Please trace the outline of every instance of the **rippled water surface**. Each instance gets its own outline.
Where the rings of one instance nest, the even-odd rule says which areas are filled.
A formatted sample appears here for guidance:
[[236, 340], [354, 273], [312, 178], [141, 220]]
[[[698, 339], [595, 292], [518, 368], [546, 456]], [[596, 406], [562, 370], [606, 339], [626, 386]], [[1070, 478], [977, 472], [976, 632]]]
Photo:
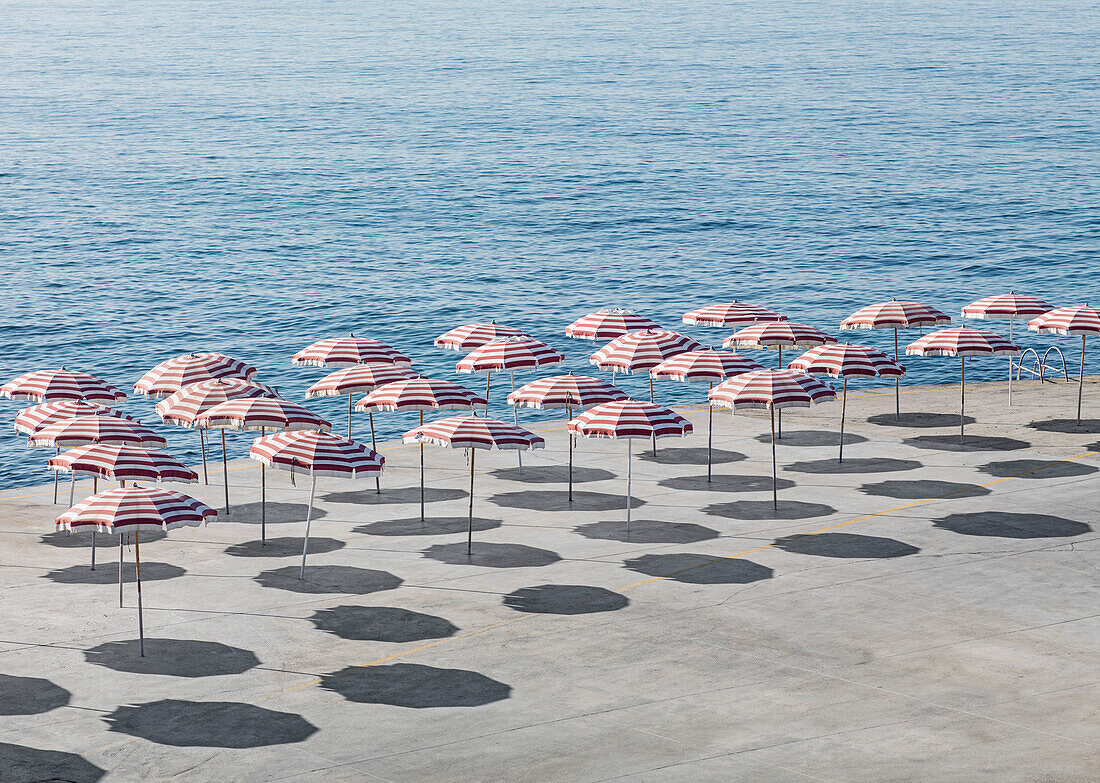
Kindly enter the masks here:
[[[1066, 304], [1100, 299], [1096, 291], [1100, 12], [1094, 3], [880, 2], [450, 2], [120, 3], [4, 2], [0, 22], [0, 271], [10, 287], [4, 299], [0, 377], [61, 364], [97, 373], [127, 389], [154, 363], [188, 350], [218, 350], [249, 361], [294, 400], [324, 371], [290, 366], [289, 355], [314, 339], [353, 331], [397, 344], [427, 373], [453, 377], [455, 354], [432, 348], [431, 337], [460, 323], [491, 318], [521, 327], [567, 353], [569, 370], [584, 371], [592, 345], [566, 339], [561, 330], [572, 319], [606, 304], [632, 307], [675, 329], [684, 310], [732, 297], [763, 304], [827, 330], [859, 306], [893, 296], [923, 300], [950, 312], [981, 296], [1016, 289]], [[3, 487], [43, 482], [45, 454], [12, 433], [1, 441]], [[953, 360], [910, 357], [908, 383], [957, 379]], [[702, 398], [700, 387], [666, 382], [658, 392], [668, 402]], [[173, 452], [194, 460], [194, 435], [165, 427]], [[405, 429], [413, 417], [377, 416], [387, 438]], [[974, 377], [1000, 377], [1004, 359], [974, 362]], [[124, 409], [157, 423], [150, 401], [134, 397]], [[682, 327], [701, 341], [719, 343], [728, 331]], [[310, 403], [339, 422], [345, 401]], [[1028, 345], [1060, 344], [1078, 356], [1076, 342], [1028, 336]], [[858, 333], [858, 338], [886, 346], [890, 333]], [[2, 401], [0, 413], [8, 419], [22, 404]], [[641, 395], [644, 381], [635, 377], [623, 386]], [[250, 438], [234, 435], [237, 454]]]

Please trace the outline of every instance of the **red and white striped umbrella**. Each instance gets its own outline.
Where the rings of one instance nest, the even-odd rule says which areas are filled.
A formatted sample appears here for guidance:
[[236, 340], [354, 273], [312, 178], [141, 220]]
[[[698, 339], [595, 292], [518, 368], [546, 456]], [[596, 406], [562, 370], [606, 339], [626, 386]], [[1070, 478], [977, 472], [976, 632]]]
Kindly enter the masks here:
[[31, 400], [41, 402], [48, 402], [65, 400], [84, 401], [106, 404], [113, 404], [126, 399], [125, 393], [106, 381], [87, 373], [68, 370], [64, 366], [58, 370], [41, 370], [22, 375], [0, 386], [0, 396], [16, 400]]
[[[124, 488], [114, 488], [92, 495], [57, 518], [56, 527], [71, 532], [86, 529], [111, 532], [120, 534], [120, 547], [122, 534], [132, 533], [134, 537], [137, 585], [140, 654], [144, 657], [144, 634], [140, 563], [140, 532], [165, 531], [184, 526], [196, 526], [217, 519], [217, 511], [187, 495], [160, 487], [152, 488], [133, 486]], [[121, 559], [119, 572], [121, 581]]]
[[568, 337], [593, 341], [605, 341], [614, 339], [635, 331], [659, 330], [660, 326], [656, 322], [629, 309], [619, 308], [605, 308], [580, 318], [566, 327], [565, 333]]
[[369, 338], [358, 338], [351, 334], [346, 337], [330, 338], [317, 341], [293, 355], [292, 362], [296, 366], [347, 367], [363, 363], [381, 363], [403, 365], [410, 365], [412, 360], [388, 344]]
[[667, 407], [628, 399], [605, 403], [589, 409], [568, 422], [567, 427], [569, 432], [585, 438], [627, 439], [626, 526], [629, 533], [631, 511], [632, 441], [636, 439], [650, 439], [654, 441], [659, 438], [685, 436], [693, 432], [693, 424]]
[[667, 359], [686, 352], [700, 350], [703, 346], [692, 338], [674, 331], [664, 330], [644, 330], [629, 333], [615, 339], [590, 356], [590, 363], [606, 371], [641, 374], [646, 373]]
[[785, 321], [786, 317], [771, 309], [734, 300], [733, 302], [712, 305], [694, 310], [684, 314], [682, 319], [685, 324], [739, 329], [757, 322]]
[[1029, 321], [1028, 328], [1032, 331], [1070, 336], [1081, 336], [1082, 344], [1079, 378], [1079, 389], [1077, 409], [1077, 423], [1080, 425], [1086, 340], [1088, 336], [1100, 336], [1100, 308], [1092, 307], [1087, 304], [1083, 306], [1062, 307], [1052, 310]]
[[[348, 395], [348, 415], [347, 438], [352, 436], [352, 424], [353, 396], [357, 394], [368, 394], [386, 384], [419, 377], [418, 373], [408, 367], [394, 364], [378, 363], [368, 363], [356, 365], [335, 371], [311, 386], [306, 393], [305, 398], [326, 397]], [[373, 422], [371, 422], [373, 444]]]
[[[1013, 292], [1007, 294], [997, 295], [981, 299], [962, 308], [962, 317], [983, 320], [1009, 320], [1009, 340], [1013, 340], [1014, 322], [1016, 318], [1029, 318], [1043, 314], [1053, 309], [1052, 305], [1034, 296], [1018, 295]], [[1012, 377], [1016, 362], [1009, 356], [1008, 367], [1008, 403], [1012, 405]]]
[[472, 551], [475, 454], [478, 449], [530, 450], [544, 447], [546, 442], [543, 438], [513, 424], [489, 418], [470, 415], [451, 417], [427, 423], [405, 433], [402, 440], [406, 443], [425, 443], [447, 447], [468, 449], [470, 469], [468, 544], [468, 553]]
[[475, 349], [456, 364], [456, 370], [460, 373], [491, 372], [527, 370], [564, 361], [564, 355], [541, 341], [528, 337], [507, 337], [493, 340]]
[[209, 380], [230, 378], [247, 380], [257, 373], [256, 368], [241, 361], [218, 353], [193, 353], [180, 356], [164, 361], [145, 374], [134, 386], [136, 393], [155, 398], [165, 398], [191, 384]]
[[59, 401], [43, 403], [22, 409], [16, 415], [13, 422], [15, 431], [21, 434], [30, 435], [46, 427], [59, 422], [75, 418], [100, 415], [115, 417], [131, 421], [137, 421], [135, 418], [119, 411], [101, 404], [84, 401], [63, 400]]
[[729, 408], [734, 412], [744, 409], [767, 408], [770, 412], [773, 477], [773, 508], [778, 509], [776, 450], [776, 410], [791, 407], [809, 407], [814, 404], [834, 400], [836, 395], [832, 387], [805, 373], [788, 369], [760, 370], [735, 376], [713, 388], [708, 396], [712, 405]]
[[98, 476], [117, 481], [172, 481], [186, 483], [197, 482], [197, 473], [166, 452], [161, 450], [127, 445], [92, 444], [75, 448], [49, 459], [48, 466], [51, 470]]
[[480, 347], [494, 340], [511, 337], [524, 338], [530, 337], [525, 332], [517, 328], [498, 324], [494, 320], [487, 323], [479, 323], [463, 325], [449, 331], [435, 338], [434, 345], [440, 348], [466, 352]]
[[965, 431], [965, 359], [969, 356], [1007, 356], [1018, 355], [1021, 350], [1019, 346], [996, 333], [963, 327], [940, 330], [924, 336], [905, 348], [906, 355], [937, 356], [956, 356], [960, 358], [961, 366], [960, 399], [960, 444], [964, 443]]
[[848, 377], [890, 377], [899, 378], [904, 375], [904, 368], [886, 354], [872, 347], [846, 344], [826, 345], [811, 349], [787, 365], [789, 369], [809, 374], [843, 378], [843, 383], [839, 450], [838, 461], [842, 461], [846, 411], [846, 392]]
[[820, 330], [808, 325], [787, 321], [777, 321], [759, 323], [737, 331], [723, 342], [723, 348], [778, 349], [780, 365], [782, 365], [782, 349], [791, 347], [808, 348], [830, 343], [835, 343], [836, 339]]
[[43, 428], [32, 434], [29, 439], [29, 445], [66, 448], [98, 443], [163, 448], [167, 446], [167, 440], [139, 422], [112, 416], [93, 415], [60, 421]]
[[295, 474], [311, 475], [311, 484], [299, 579], [304, 577], [317, 475], [341, 478], [379, 477], [383, 470], [385, 458], [363, 444], [319, 430], [304, 430], [278, 433], [256, 439], [250, 448], [249, 456], [265, 466], [291, 472], [292, 479]]

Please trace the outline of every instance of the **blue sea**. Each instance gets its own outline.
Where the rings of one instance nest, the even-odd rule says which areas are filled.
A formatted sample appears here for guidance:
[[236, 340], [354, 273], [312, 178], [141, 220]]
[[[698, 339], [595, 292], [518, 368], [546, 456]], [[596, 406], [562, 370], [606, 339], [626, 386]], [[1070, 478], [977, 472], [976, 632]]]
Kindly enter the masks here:
[[[353, 332], [392, 343], [413, 357], [419, 370], [476, 385], [483, 380], [453, 374], [457, 354], [432, 348], [432, 337], [460, 323], [492, 319], [518, 326], [567, 353], [565, 369], [586, 373], [592, 345], [563, 337], [565, 324], [601, 306], [627, 306], [715, 345], [729, 332], [679, 325], [685, 310], [734, 298], [767, 306], [828, 331], [857, 307], [894, 296], [928, 302], [952, 314], [971, 300], [1012, 289], [1066, 304], [1099, 301], [1100, 11], [1096, 3], [969, 0], [915, 2], [751, 2], [539, 0], [117, 3], [7, 0], [0, 15], [0, 270], [8, 290], [1, 300], [0, 378], [61, 364], [99, 374], [127, 390], [156, 362], [187, 351], [221, 351], [261, 367], [260, 378], [296, 401], [324, 370], [290, 366], [290, 354], [316, 339]], [[0, 487], [46, 482], [45, 453], [10, 431], [0, 442]], [[959, 377], [956, 360], [909, 357], [907, 383], [953, 382]], [[704, 398], [702, 385], [660, 383], [658, 399], [677, 404]], [[174, 454], [196, 461], [195, 434], [164, 427]], [[968, 362], [968, 378], [1003, 378], [1006, 359]], [[377, 415], [380, 437], [394, 437], [413, 423], [413, 416]], [[1080, 343], [1026, 334], [1025, 345], [1065, 347], [1073, 369]], [[160, 427], [149, 400], [133, 396], [122, 408]], [[347, 398], [310, 402], [340, 427]], [[892, 332], [857, 332], [848, 339], [892, 346]], [[644, 377], [619, 378], [628, 392], [647, 393]], [[250, 436], [230, 435], [235, 454], [244, 454]], [[25, 404], [0, 400], [5, 421]], [[495, 415], [511, 415], [497, 396]], [[1088, 366], [1100, 372], [1100, 349]]]

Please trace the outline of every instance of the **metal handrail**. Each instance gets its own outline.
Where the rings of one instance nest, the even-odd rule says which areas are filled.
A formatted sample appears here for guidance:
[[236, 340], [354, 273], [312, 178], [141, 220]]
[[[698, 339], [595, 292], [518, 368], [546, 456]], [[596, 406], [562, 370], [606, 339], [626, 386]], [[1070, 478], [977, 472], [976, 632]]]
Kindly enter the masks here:
[[[1016, 371], [1016, 380], [1020, 379], [1021, 372], [1027, 372], [1033, 377], [1038, 376], [1040, 382], [1047, 381], [1046, 373], [1048, 366], [1047, 357], [1052, 351], [1058, 354], [1062, 365], [1062, 372], [1066, 380], [1070, 380], [1064, 355], [1057, 346], [1051, 346], [1046, 349], [1041, 358], [1034, 348], [1027, 348], [1013, 364]], [[1034, 357], [1034, 364], [1032, 368], [1024, 367], [1024, 361], [1029, 353]]]

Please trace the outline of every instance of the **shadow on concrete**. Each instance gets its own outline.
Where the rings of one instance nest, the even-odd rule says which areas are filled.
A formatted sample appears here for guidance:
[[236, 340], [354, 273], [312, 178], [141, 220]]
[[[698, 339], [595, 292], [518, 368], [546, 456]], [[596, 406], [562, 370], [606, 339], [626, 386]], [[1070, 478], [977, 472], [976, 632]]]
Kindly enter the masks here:
[[999, 478], [1047, 479], [1080, 477], [1097, 472], [1098, 468], [1094, 465], [1079, 461], [1069, 461], [1021, 459], [992, 462], [978, 468], [980, 472]]
[[3, 782], [8, 783], [98, 783], [106, 774], [106, 770], [99, 768], [78, 755], [61, 751], [47, 750], [0, 742], [0, 770], [3, 770]]
[[1055, 420], [1033, 421], [1027, 426], [1038, 431], [1069, 434], [1095, 434], [1100, 433], [1100, 419], [1082, 419], [1079, 425], [1075, 419], [1053, 419]]
[[301, 742], [317, 732], [317, 728], [297, 714], [276, 711], [241, 702], [206, 702], [167, 699], [131, 706], [121, 706], [104, 718], [111, 731], [145, 739], [156, 744], [184, 747], [216, 747], [241, 749]]
[[[256, 540], [235, 544], [226, 548], [225, 554], [236, 557], [281, 557], [302, 556], [303, 539], [294, 537], [267, 538], [266, 543]], [[345, 542], [332, 538], [311, 536], [309, 540], [309, 554], [318, 554], [336, 551], [345, 547]]]
[[548, 584], [521, 588], [503, 597], [503, 605], [523, 613], [541, 613], [565, 615], [575, 615], [619, 610], [629, 605], [629, 601], [624, 595], [596, 586]]
[[350, 640], [402, 643], [449, 637], [457, 632], [458, 628], [444, 618], [394, 607], [356, 606], [343, 605], [319, 610], [308, 619], [320, 630]]
[[867, 495], [900, 499], [922, 499], [974, 497], [987, 495], [991, 492], [988, 488], [973, 484], [936, 480], [891, 480], [873, 484], [864, 484], [859, 490]]
[[[276, 524], [301, 523], [304, 527], [307, 511], [307, 503], [278, 503], [268, 500], [266, 514], [266, 525]], [[222, 521], [259, 525], [261, 521], [261, 504], [255, 501], [234, 506], [231, 501], [231, 514]], [[327, 512], [315, 505], [312, 516], [315, 521], [326, 516]], [[219, 508], [219, 519], [223, 519], [223, 510]]]
[[609, 520], [578, 526], [574, 531], [585, 538], [636, 543], [691, 543], [716, 538], [720, 532], [707, 527], [691, 523], [676, 523], [646, 519], [634, 519], [628, 534], [625, 520]]
[[[838, 446], [840, 441], [839, 431], [817, 430], [804, 430], [788, 431], [784, 430], [781, 440], [777, 439], [777, 444], [795, 447], [809, 447]], [[851, 433], [845, 433], [844, 440], [845, 445], [863, 443], [867, 441], [866, 437]], [[771, 438], [770, 434], [759, 435], [755, 438], [759, 443], [771, 444]]]
[[964, 514], [954, 514], [932, 522], [935, 527], [966, 535], [1022, 539], [1072, 537], [1091, 532], [1092, 528], [1085, 523], [1048, 515], [989, 511]]
[[304, 580], [298, 580], [299, 566], [294, 565], [272, 570], [265, 571], [257, 575], [254, 580], [265, 587], [310, 594], [324, 593], [363, 594], [395, 589], [401, 585], [403, 580], [387, 572], [348, 566], [326, 565], [307, 565]]
[[467, 542], [460, 542], [432, 546], [422, 552], [424, 556], [445, 563], [500, 568], [542, 567], [560, 561], [561, 557], [553, 551], [517, 544], [481, 542], [474, 541], [471, 554], [467, 554]]
[[[602, 493], [589, 491], [574, 491], [572, 504], [568, 502], [568, 494], [566, 490], [526, 490], [514, 492], [497, 494], [490, 497], [490, 501], [501, 507], [546, 511], [607, 511], [627, 508], [625, 494]], [[645, 504], [643, 500], [632, 497], [632, 507], [636, 508]]]
[[[40, 542], [44, 544], [59, 548], [90, 548], [91, 542], [91, 533], [70, 533], [66, 531], [56, 531], [40, 536]], [[117, 552], [118, 541], [114, 534], [97, 534], [97, 547], [107, 550], [113, 545]], [[167, 537], [163, 530], [155, 533], [141, 533], [141, 543], [143, 544], [155, 542]]]
[[966, 435], [964, 443], [960, 444], [958, 434], [943, 435], [926, 435], [903, 439], [904, 443], [915, 448], [957, 451], [1011, 451], [1029, 448], [1031, 444], [1025, 441], [1004, 437]]
[[[78, 584], [95, 585], [118, 584], [118, 561], [98, 561], [96, 570], [92, 571], [87, 563], [49, 572], [44, 577], [60, 584]], [[141, 568], [142, 583], [176, 578], [187, 574], [186, 570], [174, 565], [157, 562], [142, 561]], [[123, 564], [123, 579], [130, 584], [136, 580], [135, 564], [131, 559]], [[116, 554], [116, 550], [107, 548], [105, 553]]]
[[[321, 499], [327, 502], [372, 506], [379, 505], [408, 504], [420, 504], [420, 486], [394, 488], [386, 488], [384, 483], [380, 494], [376, 492], [372, 481], [369, 489], [328, 493]], [[454, 500], [469, 496], [466, 491], [458, 489], [434, 488], [429, 486], [425, 488], [425, 503]]]
[[[959, 414], [943, 413], [902, 412], [899, 420], [893, 413], [873, 415], [867, 419], [868, 423], [881, 426], [912, 428], [933, 428], [960, 427], [960, 418]], [[965, 416], [962, 421], [969, 425], [976, 421], [973, 417]]]
[[509, 698], [512, 690], [510, 686], [473, 671], [432, 667], [419, 664], [397, 664], [365, 667], [350, 667], [322, 677], [321, 688], [337, 693], [352, 702], [390, 705], [411, 708], [458, 707], [472, 707], [481, 706]]
[[135, 639], [105, 643], [85, 651], [85, 658], [88, 663], [127, 673], [165, 675], [190, 678], [240, 674], [259, 665], [259, 660], [251, 651], [215, 642], [183, 639], [145, 638], [145, 657], [140, 656], [139, 641]]
[[804, 519], [832, 515], [837, 510], [825, 504], [780, 499], [776, 511], [771, 500], [761, 501], [738, 501], [726, 503], [712, 504], [703, 509], [703, 513], [719, 517], [742, 520]]
[[[640, 440], [635, 446], [636, 456], [643, 461], [669, 465], [700, 465], [705, 466], [707, 462], [707, 449], [703, 447], [666, 447], [659, 444], [656, 458], [648, 447], [640, 448], [645, 442]], [[713, 464], [725, 464], [744, 460], [748, 458], [742, 453], [715, 448], [712, 454]]]
[[839, 558], [894, 558], [917, 554], [920, 549], [895, 539], [844, 533], [824, 533], [812, 535], [799, 535], [776, 539], [775, 546], [787, 552], [805, 555]]
[[47, 679], [0, 674], [0, 715], [32, 715], [46, 712], [69, 704], [71, 693]]
[[814, 474], [845, 474], [891, 472], [898, 472], [918, 469], [923, 466], [919, 461], [890, 458], [849, 458], [840, 463], [835, 459], [828, 458], [820, 460], [793, 462], [782, 467], [784, 471]]
[[[555, 483], [564, 484], [568, 482], [568, 466], [540, 466], [536, 467], [526, 467], [521, 470], [517, 467], [492, 470], [491, 475], [498, 479], [530, 484]], [[603, 469], [574, 466], [573, 477], [574, 484], [585, 483], [608, 480], [616, 477], [616, 473]]]
[[680, 582], [694, 584], [745, 584], [770, 578], [774, 575], [772, 569], [742, 558], [724, 558], [701, 554], [680, 553], [674, 554], [646, 555], [623, 562], [625, 568], [651, 576], [663, 577]]
[[[428, 536], [464, 533], [468, 530], [469, 520], [468, 516], [436, 517], [427, 517], [423, 520], [418, 516], [402, 519], [384, 520], [355, 527], [352, 532], [369, 535], [388, 536]], [[473, 531], [483, 531], [498, 528], [503, 524], [498, 520], [475, 517], [473, 521]]]
[[[712, 481], [708, 482], [705, 475], [693, 476], [671, 477], [658, 482], [660, 486], [679, 490], [725, 492], [741, 492], [772, 491], [772, 475], [714, 475]], [[776, 482], [779, 490], [792, 488], [796, 485], [791, 479], [779, 478]]]

